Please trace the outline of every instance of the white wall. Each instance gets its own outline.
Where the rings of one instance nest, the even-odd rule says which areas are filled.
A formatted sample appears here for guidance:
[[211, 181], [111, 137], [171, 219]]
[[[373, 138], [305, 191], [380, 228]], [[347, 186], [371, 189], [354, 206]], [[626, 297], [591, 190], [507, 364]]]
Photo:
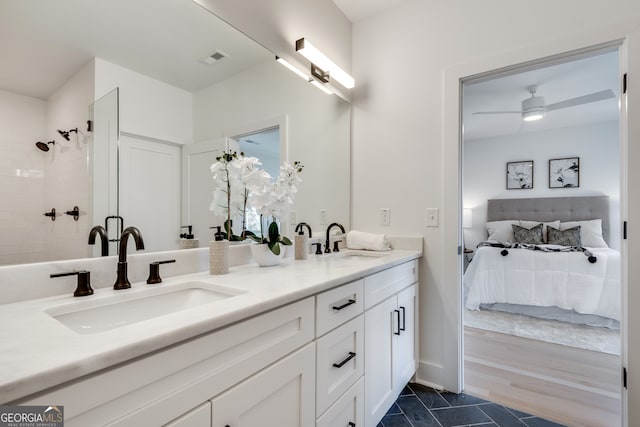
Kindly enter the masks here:
[[54, 135], [46, 133], [46, 103], [42, 100], [0, 90], [0, 254], [0, 265], [40, 261], [44, 255], [44, 234], [51, 226], [51, 221], [42, 214], [53, 206], [46, 206], [44, 198], [45, 190], [44, 180], [46, 164], [51, 161], [51, 152], [45, 153], [34, 147], [37, 141], [49, 142]]
[[[473, 228], [464, 230], [465, 244], [468, 248], [475, 248], [478, 242], [486, 239], [486, 212], [488, 199], [501, 198], [552, 197], [605, 194], [610, 197], [610, 246], [616, 249], [620, 247], [620, 231], [619, 210], [620, 176], [619, 121], [610, 121], [583, 126], [558, 129], [467, 141], [464, 145], [463, 186], [463, 207], [473, 209]], [[580, 188], [548, 188], [548, 160], [566, 157], [580, 157]], [[534, 160], [534, 188], [529, 190], [506, 190], [506, 161]]]
[[[55, 138], [56, 144], [48, 153], [46, 174], [45, 187], [45, 204], [55, 208], [61, 215], [56, 221], [49, 224], [45, 235], [47, 256], [44, 260], [53, 260], [86, 257], [89, 252], [87, 241], [90, 219], [87, 214], [90, 210], [86, 123], [89, 114], [88, 109], [94, 98], [94, 65], [92, 60], [47, 99], [47, 110], [46, 131], [47, 137]], [[77, 205], [82, 214], [77, 222], [73, 218], [63, 213], [74, 209]], [[66, 141], [56, 130], [67, 131], [78, 127], [78, 133], [70, 133], [70, 141]]]
[[120, 131], [176, 143], [184, 144], [192, 142], [192, 94], [187, 91], [177, 88], [144, 75], [96, 57], [95, 62], [95, 99], [100, 98], [115, 88], [120, 87]]
[[317, 234], [323, 231], [324, 226], [320, 224], [319, 209], [327, 209], [327, 223], [336, 221], [348, 228], [350, 224], [349, 212], [350, 118], [350, 105], [336, 96], [327, 95], [293, 74], [274, 60], [249, 70], [194, 94], [194, 140], [199, 141], [235, 136], [238, 129], [244, 129], [254, 123], [262, 123], [286, 115], [289, 161], [302, 161], [305, 167], [293, 208], [297, 214], [297, 222], [308, 222]]
[[[354, 24], [353, 41], [353, 73], [358, 84], [354, 98], [352, 151], [353, 155], [353, 228], [397, 234], [422, 234], [425, 238], [425, 255], [420, 266], [420, 356], [419, 379], [455, 389], [457, 382], [451, 372], [457, 372], [457, 359], [446, 351], [448, 342], [457, 340], [449, 331], [455, 331], [456, 287], [455, 274], [444, 270], [445, 251], [457, 247], [456, 227], [447, 227], [448, 234], [443, 233], [446, 224], [457, 221], [457, 206], [449, 202], [445, 211], [445, 200], [457, 199], [455, 192], [444, 192], [447, 177], [456, 176], [457, 171], [444, 169], [445, 144], [458, 144], [456, 139], [444, 139], [445, 71], [457, 65], [494, 57], [566, 36], [620, 21], [640, 17], [640, 3], [634, 0], [590, 1], [587, 8], [582, 0], [559, 1], [543, 0], [532, 9], [508, 0], [429, 2], [412, 0], [394, 9]], [[440, 228], [424, 228], [425, 208], [440, 207]], [[392, 208], [391, 227], [380, 227], [378, 210], [382, 207]]]

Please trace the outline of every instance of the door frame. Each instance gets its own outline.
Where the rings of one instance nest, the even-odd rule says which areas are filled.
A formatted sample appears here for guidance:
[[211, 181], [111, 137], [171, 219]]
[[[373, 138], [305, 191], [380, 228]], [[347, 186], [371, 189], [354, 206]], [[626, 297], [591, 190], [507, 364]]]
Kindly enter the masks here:
[[[451, 67], [444, 72], [443, 187], [441, 204], [443, 208], [442, 268], [444, 280], [447, 285], [443, 297], [443, 387], [454, 392], [462, 392], [464, 384], [463, 358], [464, 353], [462, 307], [462, 277], [463, 255], [458, 252], [462, 244], [462, 210], [461, 175], [462, 171], [461, 156], [462, 132], [462, 82], [496, 70], [508, 70], [526, 64], [542, 63], [561, 56], [599, 49], [613, 45], [622, 45], [619, 55], [622, 59], [621, 74], [626, 72], [625, 60], [632, 64], [637, 61], [640, 69], [640, 54], [631, 55], [630, 41], [640, 44], [640, 36], [633, 36], [640, 26], [639, 20], [603, 27], [593, 30], [527, 46], [521, 49]], [[635, 126], [623, 116], [628, 111], [622, 108], [620, 117], [621, 127], [620, 150], [628, 155], [622, 158], [621, 167], [623, 175], [621, 194], [621, 220], [638, 217], [640, 207], [626, 206], [627, 181], [640, 183], [640, 177], [631, 176], [627, 165], [640, 158], [640, 151], [627, 150], [627, 141], [634, 135], [640, 136], [640, 126]], [[627, 337], [632, 337], [626, 333], [627, 299], [622, 301], [622, 364], [627, 367]], [[623, 242], [622, 251], [622, 295], [627, 295], [629, 277], [640, 277], [627, 269], [624, 253], [626, 248]], [[628, 392], [623, 392], [622, 405], [623, 426], [627, 425]], [[444, 197], [454, 194], [458, 197]], [[621, 95], [621, 100], [628, 100]]]

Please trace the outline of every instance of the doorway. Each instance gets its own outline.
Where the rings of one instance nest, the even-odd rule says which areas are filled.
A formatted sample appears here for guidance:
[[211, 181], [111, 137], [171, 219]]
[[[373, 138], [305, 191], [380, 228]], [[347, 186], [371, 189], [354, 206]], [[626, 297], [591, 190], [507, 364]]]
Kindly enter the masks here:
[[[465, 391], [525, 411], [572, 425], [620, 425], [620, 285], [621, 281], [620, 246], [620, 179], [619, 46], [610, 47], [486, 74], [462, 82], [463, 130], [461, 151], [464, 265], [462, 271], [463, 294]], [[582, 262], [589, 262], [567, 252], [547, 253], [531, 248], [513, 248], [513, 243], [522, 242], [538, 249], [547, 248], [548, 238], [547, 227], [563, 232], [577, 220], [585, 233], [587, 219], [605, 221], [607, 251], [593, 248], [598, 262], [611, 265], [612, 277], [602, 277], [602, 281], [617, 280], [617, 306], [607, 313], [586, 309], [580, 299], [569, 302], [574, 285], [568, 278], [575, 275], [566, 262], [576, 263], [576, 268], [584, 273]], [[601, 218], [559, 216], [560, 221], [550, 213], [536, 215], [536, 210], [557, 209], [556, 200], [606, 195], [608, 206]], [[536, 228], [539, 219], [540, 241], [515, 236]], [[493, 200], [514, 210], [506, 216], [496, 216]], [[607, 298], [614, 291], [601, 289], [599, 297]], [[562, 288], [563, 296], [553, 295], [553, 287]], [[596, 243], [586, 240], [578, 246], [591, 247]], [[553, 266], [556, 261], [563, 264], [563, 270]], [[549, 306], [562, 307], [550, 313]], [[585, 312], [596, 317], [583, 318]]]

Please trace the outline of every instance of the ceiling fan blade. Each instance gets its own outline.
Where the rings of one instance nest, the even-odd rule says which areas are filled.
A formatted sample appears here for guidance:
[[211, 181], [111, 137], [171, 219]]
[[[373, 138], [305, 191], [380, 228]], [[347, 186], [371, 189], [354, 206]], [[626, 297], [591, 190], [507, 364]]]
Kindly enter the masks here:
[[472, 113], [473, 115], [490, 114], [520, 114], [523, 112], [519, 111], [482, 111], [478, 112], [474, 112]]
[[547, 111], [551, 111], [559, 109], [571, 107], [612, 98], [616, 97], [612, 90], [608, 89], [606, 90], [589, 94], [574, 98], [569, 99], [552, 104], [547, 105], [546, 108]]

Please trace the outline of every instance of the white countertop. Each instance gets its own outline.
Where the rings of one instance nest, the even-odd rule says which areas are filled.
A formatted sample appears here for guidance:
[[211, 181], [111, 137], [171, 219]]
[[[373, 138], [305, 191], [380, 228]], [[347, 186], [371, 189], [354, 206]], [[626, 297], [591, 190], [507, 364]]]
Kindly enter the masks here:
[[[278, 266], [261, 268], [254, 264], [231, 267], [228, 275], [213, 276], [205, 272], [172, 277], [156, 285], [148, 285], [144, 282], [132, 283], [132, 289], [116, 291], [109, 288], [97, 289], [92, 296], [76, 298], [71, 295], [56, 296], [0, 305], [0, 404], [6, 404], [40, 391], [80, 377], [230, 324], [371, 274], [420, 257], [422, 253], [418, 251], [393, 250], [380, 257], [349, 259], [338, 254], [316, 256], [310, 255], [308, 260], [300, 261], [286, 259]], [[187, 280], [192, 280], [230, 287], [246, 292], [230, 298], [94, 334], [78, 334], [44, 312], [52, 307], [82, 301], [98, 302], [115, 294], [134, 293], [154, 287], [170, 287]]]

